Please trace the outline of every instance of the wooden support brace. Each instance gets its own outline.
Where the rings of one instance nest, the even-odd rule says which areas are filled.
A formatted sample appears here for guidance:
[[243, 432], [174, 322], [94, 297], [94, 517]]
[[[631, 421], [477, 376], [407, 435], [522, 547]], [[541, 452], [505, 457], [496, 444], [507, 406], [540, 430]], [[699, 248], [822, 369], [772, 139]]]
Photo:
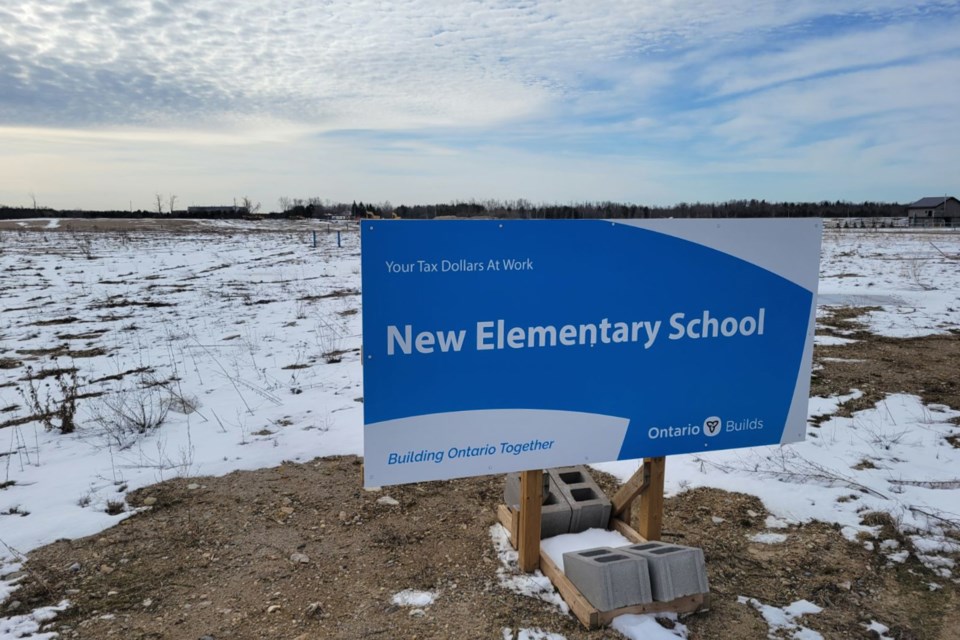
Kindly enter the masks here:
[[611, 500], [612, 509], [611, 514], [612, 519], [616, 518], [629, 509], [632, 502], [637, 496], [644, 492], [649, 485], [650, 481], [650, 466], [644, 463], [631, 477], [628, 481], [621, 486]]
[[627, 523], [619, 518], [613, 518], [611, 521], [611, 530], [618, 532], [626, 538], [634, 543], [638, 543], [647, 542], [648, 540], [641, 535]]
[[514, 509], [502, 504], [498, 506], [497, 515], [499, 521], [507, 530], [510, 537], [511, 544], [516, 547], [519, 536], [518, 530], [519, 524], [519, 513]]
[[571, 611], [587, 629], [595, 629], [599, 627], [600, 612], [587, 600], [545, 552], [541, 558], [541, 570], [552, 583], [569, 607]]

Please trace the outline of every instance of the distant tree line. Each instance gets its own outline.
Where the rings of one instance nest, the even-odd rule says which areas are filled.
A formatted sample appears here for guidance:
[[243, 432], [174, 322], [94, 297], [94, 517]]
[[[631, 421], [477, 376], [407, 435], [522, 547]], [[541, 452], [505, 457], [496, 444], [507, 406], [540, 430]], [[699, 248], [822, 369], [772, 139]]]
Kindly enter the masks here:
[[[534, 204], [524, 199], [510, 200], [459, 201], [439, 204], [393, 206], [390, 202], [374, 203], [355, 201], [349, 204], [316, 198], [303, 199], [282, 197], [278, 201], [281, 211], [261, 214], [245, 206], [234, 212], [176, 212], [176, 217], [206, 219], [237, 218], [362, 218], [373, 217], [413, 219], [460, 218], [578, 219], [724, 218], [807, 217], [842, 218], [894, 218], [907, 216], [907, 206], [899, 203], [830, 201], [810, 202], [769, 202], [765, 200], [734, 200], [718, 203], [680, 203], [670, 206], [650, 206], [606, 201], [565, 204]], [[172, 216], [158, 211], [112, 211], [58, 210], [49, 208], [0, 206], [0, 219], [43, 217], [112, 218], [163, 218]]]
[[448, 204], [400, 206], [394, 210], [400, 218], [427, 219], [446, 216], [546, 219], [600, 219], [699, 218], [813, 217], [842, 217], [859, 218], [882, 217], [901, 217], [906, 215], [906, 206], [898, 203], [829, 201], [792, 203], [786, 202], [771, 203], [764, 200], [733, 200], [720, 203], [681, 203], [671, 206], [650, 206], [612, 202], [589, 202], [562, 205], [554, 204], [532, 204], [523, 199], [514, 201], [457, 202]]
[[155, 211], [137, 210], [108, 210], [104, 211], [90, 210], [59, 210], [51, 208], [10, 207], [0, 206], [0, 220], [35, 218], [83, 218], [87, 219], [100, 218], [112, 219], [133, 218], [147, 218], [162, 219], [177, 218], [200, 219], [226, 219], [246, 217], [265, 217], [251, 215], [247, 216], [243, 213], [190, 213], [186, 211], [177, 211], [175, 215]]

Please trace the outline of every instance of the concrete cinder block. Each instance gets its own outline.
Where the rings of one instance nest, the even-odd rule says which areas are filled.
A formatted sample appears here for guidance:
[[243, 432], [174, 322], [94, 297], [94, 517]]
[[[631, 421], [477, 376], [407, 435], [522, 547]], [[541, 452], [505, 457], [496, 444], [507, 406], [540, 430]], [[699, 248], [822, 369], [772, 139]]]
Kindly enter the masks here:
[[[515, 508], [519, 505], [520, 497], [520, 473], [511, 473], [506, 475], [504, 491], [504, 503]], [[548, 499], [550, 491], [550, 480], [549, 473], [545, 470], [543, 473], [542, 501], [545, 505]]]
[[[544, 501], [541, 507], [541, 539], [568, 533], [570, 528], [571, 510], [570, 506], [557, 487], [549, 474], [545, 472], [543, 475], [544, 479]], [[505, 504], [517, 508], [520, 501], [520, 473], [507, 474], [504, 492]]]
[[609, 611], [627, 606], [649, 603], [653, 601], [650, 581], [645, 558], [635, 554], [629, 554], [610, 547], [597, 547], [599, 548], [563, 553], [565, 575], [594, 607], [601, 611]]
[[651, 586], [654, 600], [664, 602], [685, 596], [709, 592], [703, 550], [698, 548], [652, 541], [618, 548], [618, 551], [647, 559]]
[[546, 500], [541, 508], [541, 539], [567, 533], [570, 529], [572, 513], [571, 507], [564, 498], [559, 489], [554, 483], [550, 482]]
[[609, 523], [611, 511], [611, 504], [609, 500], [592, 478], [585, 466], [559, 468], [548, 470], [552, 480], [568, 503], [571, 509], [570, 533], [578, 533], [591, 528], [597, 528], [606, 529]]

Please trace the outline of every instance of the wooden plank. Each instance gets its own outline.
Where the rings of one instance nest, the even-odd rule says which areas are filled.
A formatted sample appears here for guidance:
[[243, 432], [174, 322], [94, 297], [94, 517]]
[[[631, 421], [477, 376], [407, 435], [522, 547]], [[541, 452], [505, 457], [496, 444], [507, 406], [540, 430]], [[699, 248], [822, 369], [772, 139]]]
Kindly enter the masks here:
[[516, 546], [519, 553], [519, 560], [520, 570], [528, 573], [539, 569], [541, 525], [543, 470], [537, 469], [521, 472], [520, 482], [521, 486], [518, 539]]
[[[511, 532], [513, 521], [513, 514], [509, 507], [503, 504], [499, 504], [497, 510], [497, 518], [501, 525], [509, 532]], [[511, 534], [511, 542], [514, 542], [513, 537]]]
[[663, 517], [663, 497], [665, 470], [665, 457], [644, 458], [644, 467], [650, 469], [649, 484], [640, 499], [638, 531], [641, 536], [648, 540], [659, 540], [661, 536]]
[[588, 629], [596, 629], [599, 624], [599, 611], [586, 599], [546, 553], [540, 552], [540, 568], [542, 572], [553, 584], [579, 621]]
[[655, 602], [630, 606], [604, 612], [597, 612], [597, 623], [600, 627], [609, 625], [615, 617], [626, 614], [651, 614], [667, 612], [682, 614], [692, 613], [699, 610], [706, 610], [709, 606], [709, 594], [696, 594], [682, 597], [669, 602]]
[[[540, 570], [552, 583], [578, 619], [589, 629], [596, 627], [597, 610], [586, 600], [579, 591], [565, 576], [559, 568], [548, 555], [540, 550]], [[500, 504], [497, 513], [499, 522], [509, 531], [515, 531], [519, 520], [516, 511], [505, 505]]]
[[510, 541], [516, 549], [518, 537], [518, 532], [519, 520], [516, 511], [505, 505], [502, 504], [498, 506], [497, 513], [499, 522], [506, 528], [510, 537]]
[[641, 535], [626, 522], [619, 518], [613, 518], [610, 523], [612, 530], [616, 531], [634, 543], [641, 543], [649, 541]]
[[611, 500], [612, 510], [611, 517], [617, 517], [628, 509], [635, 497], [643, 492], [649, 484], [650, 468], [644, 463], [631, 477], [628, 481], [621, 486]]

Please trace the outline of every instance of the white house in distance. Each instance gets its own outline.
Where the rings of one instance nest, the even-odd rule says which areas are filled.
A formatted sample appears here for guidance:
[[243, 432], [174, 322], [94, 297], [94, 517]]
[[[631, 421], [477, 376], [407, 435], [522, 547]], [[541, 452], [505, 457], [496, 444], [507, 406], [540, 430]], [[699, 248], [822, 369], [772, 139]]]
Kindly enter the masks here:
[[920, 226], [939, 227], [943, 226], [952, 227], [960, 226], [960, 200], [951, 196], [937, 196], [933, 197], [924, 197], [908, 206], [908, 215], [910, 226]]

